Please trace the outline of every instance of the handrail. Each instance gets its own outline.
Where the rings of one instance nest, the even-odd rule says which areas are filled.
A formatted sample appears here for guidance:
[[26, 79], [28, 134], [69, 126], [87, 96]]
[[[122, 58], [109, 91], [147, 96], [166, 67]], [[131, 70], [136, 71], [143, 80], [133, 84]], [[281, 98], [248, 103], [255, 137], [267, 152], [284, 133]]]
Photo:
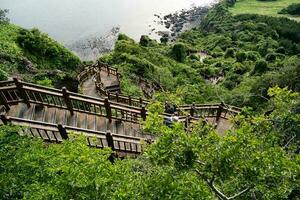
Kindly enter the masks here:
[[14, 80], [14, 85], [2, 87], [0, 87], [0, 104], [5, 106], [8, 111], [9, 107], [14, 104], [20, 102], [25, 102], [29, 108], [31, 103], [60, 108], [68, 109], [73, 115], [74, 111], [94, 114], [108, 118], [111, 120], [112, 119], [122, 120], [135, 123], [139, 123], [141, 119], [146, 120], [146, 112], [144, 107], [140, 108], [132, 106], [122, 104], [111, 101], [107, 99], [100, 99], [93, 97], [81, 95], [74, 93], [68, 91], [64, 88], [61, 90], [36, 85], [20, 81], [16, 77]]
[[[115, 134], [111, 134], [110, 131], [105, 132], [93, 130], [84, 129], [75, 127], [68, 126], [64, 126], [60, 124], [55, 124], [44, 122], [39, 122], [27, 119], [23, 119], [14, 117], [6, 117], [5, 115], [1, 115], [0, 118], [4, 125], [10, 123], [16, 125], [24, 127], [28, 126], [30, 130], [23, 128], [23, 132], [27, 131], [26, 135], [30, 135], [34, 137], [38, 137], [46, 141], [51, 142], [60, 143], [64, 140], [69, 139], [69, 132], [79, 133], [83, 133], [87, 139], [88, 146], [100, 148], [109, 147], [113, 150], [118, 152], [133, 153], [137, 154], [141, 153], [143, 148], [141, 143], [146, 139], [144, 138]], [[92, 138], [96, 138], [98, 144], [92, 144]], [[130, 146], [126, 150], [126, 144]], [[146, 140], [148, 143], [153, 141]], [[125, 147], [125, 149], [121, 147]]]

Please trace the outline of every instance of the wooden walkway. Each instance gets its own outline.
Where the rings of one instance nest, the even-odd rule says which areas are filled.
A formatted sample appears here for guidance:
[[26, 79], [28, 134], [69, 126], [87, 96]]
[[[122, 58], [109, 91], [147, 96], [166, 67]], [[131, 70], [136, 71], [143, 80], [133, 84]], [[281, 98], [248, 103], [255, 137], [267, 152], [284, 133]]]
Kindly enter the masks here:
[[[120, 90], [119, 86], [120, 76], [115, 69], [106, 66], [103, 70], [96, 68], [88, 68], [83, 72], [79, 76], [85, 95], [69, 92], [64, 88], [61, 90], [40, 86], [20, 81], [16, 78], [11, 81], [6, 81], [0, 82], [0, 124], [6, 124], [10, 123], [22, 126], [22, 133], [34, 137], [39, 137], [48, 142], [54, 142], [59, 143], [71, 137], [69, 133], [84, 134], [87, 138], [87, 145], [99, 148], [109, 147], [119, 154], [133, 155], [140, 154], [143, 150], [144, 144], [151, 143], [155, 140], [154, 136], [147, 134], [141, 132], [140, 122], [146, 120], [147, 116], [147, 111], [145, 107], [149, 102], [146, 100], [119, 94]], [[204, 118], [210, 123], [215, 125], [218, 132], [221, 134], [232, 127], [229, 119], [236, 115], [240, 112], [239, 108], [222, 104], [194, 104], [192, 105], [183, 105], [178, 107], [179, 122], [184, 123], [187, 131], [192, 130], [194, 122]], [[161, 116], [168, 119], [170, 115], [162, 113]]]

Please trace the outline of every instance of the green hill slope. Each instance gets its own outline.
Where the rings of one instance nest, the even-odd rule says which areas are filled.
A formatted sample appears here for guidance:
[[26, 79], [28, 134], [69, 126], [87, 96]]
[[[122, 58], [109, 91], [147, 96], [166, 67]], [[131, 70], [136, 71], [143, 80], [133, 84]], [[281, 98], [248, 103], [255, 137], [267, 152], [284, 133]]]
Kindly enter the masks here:
[[37, 29], [27, 30], [4, 21], [0, 22], [0, 66], [1, 74], [0, 78], [3, 80], [11, 76], [19, 76], [28, 81], [35, 82], [39, 81], [46, 84], [48, 78], [54, 81], [65, 76], [67, 73], [70, 76], [75, 75], [80, 69], [81, 62], [79, 58], [70, 51], [57, 42], [52, 39], [46, 34], [42, 33]]

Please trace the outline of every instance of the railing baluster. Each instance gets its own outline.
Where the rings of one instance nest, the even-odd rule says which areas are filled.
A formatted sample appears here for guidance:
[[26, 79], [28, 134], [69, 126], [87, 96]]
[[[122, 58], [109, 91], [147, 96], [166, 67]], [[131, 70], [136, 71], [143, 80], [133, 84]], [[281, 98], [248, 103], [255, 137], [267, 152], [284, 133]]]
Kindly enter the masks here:
[[10, 107], [3, 93], [4, 92], [0, 92], [0, 101], [2, 105], [4, 105], [6, 111], [9, 111], [10, 109]]
[[74, 111], [73, 109], [72, 102], [71, 102], [69, 94], [66, 88], [64, 87], [63, 86], [62, 91], [64, 100], [68, 110], [70, 111], [71, 115], [74, 115]]
[[106, 138], [108, 146], [109, 147], [112, 149], [113, 152], [115, 149], [114, 144], [113, 137], [110, 131], [108, 130], [106, 134]]
[[106, 111], [106, 116], [109, 120], [111, 123], [112, 119], [112, 111], [110, 103], [107, 97], [106, 99], [105, 97], [104, 104]]
[[31, 106], [27, 95], [24, 88], [23, 89], [23, 85], [21, 81], [20, 83], [19, 81], [15, 76], [13, 79], [17, 88], [18, 92], [19, 90], [20, 95], [22, 98], [24, 102], [27, 106], [29, 108]]

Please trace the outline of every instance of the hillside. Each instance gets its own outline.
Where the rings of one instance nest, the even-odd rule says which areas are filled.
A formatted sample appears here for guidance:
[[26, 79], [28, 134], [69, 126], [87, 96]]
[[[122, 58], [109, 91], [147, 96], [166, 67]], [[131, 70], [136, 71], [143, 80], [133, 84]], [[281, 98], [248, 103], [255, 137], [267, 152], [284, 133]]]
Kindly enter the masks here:
[[[300, 24], [286, 18], [281, 18], [251, 14], [237, 15], [232, 16], [225, 6], [216, 6], [206, 17], [202, 22], [201, 27], [186, 32], [180, 35], [175, 43], [158, 43], [144, 36], [139, 44], [121, 34], [112, 53], [99, 59], [118, 67], [129, 80], [137, 76], [143, 77], [161, 86], [165, 92], [157, 94], [157, 99], [173, 101], [178, 103], [209, 102], [217, 102], [221, 101], [238, 106], [250, 106], [256, 109], [262, 108], [268, 98], [267, 92], [268, 88], [278, 85], [282, 87], [287, 87], [296, 92], [300, 91], [299, 78], [300, 54]], [[131, 87], [127, 85], [127, 89]]]
[[[13, 126], [5, 115], [5, 92], [16, 90], [13, 84], [2, 87], [0, 102], [4, 102], [1, 110], [0, 147], [0, 199], [56, 199], [151, 200], [155, 199], [214, 200], [299, 200], [300, 190], [300, 23], [290, 19], [253, 13], [243, 14], [232, 14], [232, 9], [236, 9], [235, 13], [243, 13], [242, 9], [224, 1], [212, 7], [199, 26], [183, 33], [174, 42], [170, 42], [165, 38], [160, 42], [152, 40], [147, 36], [142, 36], [140, 42], [136, 42], [124, 34], [120, 34], [113, 51], [98, 59], [115, 67], [121, 75], [121, 91], [134, 97], [144, 96], [138, 83], [138, 77], [143, 78], [157, 86], [157, 91], [146, 108], [124, 103], [110, 101], [107, 97], [100, 100], [95, 98], [72, 94], [65, 92], [36, 86], [26, 90], [17, 89], [26, 105], [13, 105], [23, 110], [31, 110], [44, 113], [35, 117], [50, 120], [46, 125], [53, 138], [58, 141], [56, 134], [61, 133], [62, 140], [55, 145], [43, 127], [36, 128]], [[0, 58], [2, 74], [17, 75], [33, 82], [45, 81], [45, 74], [53, 73], [59, 70], [72, 79], [74, 73], [80, 69], [81, 63], [79, 59], [59, 44], [37, 30], [26, 30], [8, 23], [3, 21], [0, 26], [0, 47], [4, 56]], [[214, 110], [217, 118], [228, 118], [233, 127], [224, 134], [219, 134], [216, 130], [216, 124], [209, 123], [207, 116], [193, 120], [194, 104], [218, 102], [223, 106], [230, 104], [242, 107], [234, 118], [228, 110], [234, 109], [228, 106], [226, 113], [220, 112], [220, 107]], [[131, 126], [141, 126], [140, 134], [153, 134], [154, 141], [123, 135], [131, 146], [124, 144], [124, 148], [130, 151], [132, 147], [130, 142], [138, 141], [142, 148], [139, 155], [133, 160], [129, 154], [119, 158], [113, 143], [121, 144], [111, 138], [122, 137], [110, 129], [113, 125], [122, 127], [124, 121]], [[191, 120], [191, 126], [181, 122], [172, 121], [168, 125], [166, 119], [173, 119], [164, 115], [166, 101], [171, 105], [189, 104], [184, 120]], [[107, 130], [101, 135], [94, 135], [95, 129], [83, 128], [79, 130], [90, 134], [80, 135], [73, 132], [67, 133], [62, 122], [66, 115], [70, 116], [69, 121], [89, 127], [105, 124]], [[30, 107], [30, 103], [26, 96], [26, 91], [34, 95], [36, 90], [45, 92], [32, 102], [42, 102]], [[117, 70], [104, 66], [106, 77], [114, 77], [119, 81]], [[24, 68], [23, 59], [30, 61], [36, 72]], [[50, 77], [53, 83], [62, 79], [59, 72], [55, 75]], [[97, 77], [89, 77], [90, 83], [94, 87], [93, 78], [101, 79], [101, 72], [97, 71]], [[48, 143], [36, 138], [45, 136], [49, 137]], [[29, 116], [31, 114], [20, 111], [17, 115]], [[245, 1], [244, 7], [251, 6], [250, 1]], [[104, 140], [108, 145], [96, 146]], [[209, 110], [206, 104], [201, 111]], [[33, 137], [22, 136], [27, 132]], [[138, 103], [142, 104], [143, 99], [137, 99]], [[94, 112], [97, 116], [85, 115]], [[144, 117], [145, 121], [140, 120], [139, 115]], [[98, 119], [107, 116], [102, 122]], [[11, 104], [16, 102], [12, 96]], [[70, 124], [69, 129], [74, 130]], [[8, 111], [14, 114], [14, 110]]]
[[81, 63], [80, 59], [60, 44], [52, 39], [46, 34], [42, 33], [37, 29], [27, 30], [9, 23], [7, 19], [0, 21], [0, 60], [1, 80], [4, 80], [12, 76], [18, 76], [26, 81], [35, 82], [51, 86], [56, 85], [61, 80], [68, 76], [72, 79], [71, 77], [76, 75], [76, 71], [79, 72]]
[[280, 11], [285, 8], [294, 3], [299, 3], [299, 1], [297, 0], [286, 0], [268, 1], [248, 0], [237, 0], [235, 6], [229, 9], [231, 13], [235, 15], [248, 13], [249, 14], [256, 14], [272, 16], [283, 17], [287, 17], [294, 20], [299, 21], [300, 21], [300, 16], [295, 16], [284, 14], [279, 14]]

